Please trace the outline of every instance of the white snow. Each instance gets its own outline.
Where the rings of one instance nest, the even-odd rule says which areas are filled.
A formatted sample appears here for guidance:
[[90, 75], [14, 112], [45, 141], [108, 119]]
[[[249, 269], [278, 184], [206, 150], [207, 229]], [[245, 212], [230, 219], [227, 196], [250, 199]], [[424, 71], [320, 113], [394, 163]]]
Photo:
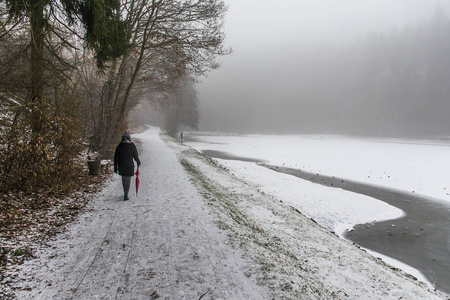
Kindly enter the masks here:
[[[450, 143], [423, 141], [410, 142], [397, 140], [381, 140], [355, 139], [331, 136], [275, 136], [256, 135], [242, 136], [206, 135], [199, 137], [200, 142], [191, 142], [187, 144], [199, 150], [213, 150], [226, 152], [238, 156], [263, 160], [270, 164], [299, 169], [309, 172], [369, 183], [432, 197], [437, 201], [450, 201]], [[356, 224], [397, 218], [402, 216], [403, 212], [392, 206], [373, 198], [334, 188], [322, 186], [262, 168], [254, 163], [226, 160], [219, 161], [247, 181], [252, 182], [272, 194], [289, 203], [327, 228], [338, 233], [350, 229]]]
[[[120, 177], [114, 176], [104, 190], [92, 202], [89, 208], [67, 232], [50, 243], [50, 247], [42, 249], [37, 258], [11, 271], [9, 279], [13, 281], [18, 299], [157, 299], [297, 299], [445, 299], [444, 295], [429, 290], [428, 286], [392, 269], [370, 255], [331, 233], [295, 211], [283, 201], [294, 184], [287, 178], [274, 178], [259, 167], [259, 178], [268, 182], [250, 183], [241, 179], [254, 174], [252, 170], [254, 165], [236, 162], [226, 164], [236, 177], [186, 146], [180, 145], [163, 136], [165, 143], [158, 137], [159, 130], [152, 128], [142, 134], [134, 135], [141, 159], [139, 196], [123, 202]], [[296, 202], [317, 202], [317, 211], [328, 208], [326, 203], [318, 203], [338, 192], [325, 189], [312, 193], [314, 189], [306, 182], [301, 186], [306, 192], [296, 193]], [[349, 226], [355, 221], [343, 208], [332, 219], [344, 214]], [[387, 214], [379, 213], [385, 217], [397, 217], [401, 212], [393, 210]], [[342, 191], [337, 201], [345, 201], [350, 195]], [[258, 191], [271, 183], [274, 192]], [[335, 228], [337, 223], [329, 220], [329, 228]], [[385, 207], [381, 206], [376, 209], [382, 211]]]
[[[450, 201], [450, 144], [437, 141], [418, 141], [361, 139], [332, 136], [270, 135], [248, 135], [244, 136], [204, 134], [195, 135], [196, 142], [190, 140], [187, 144], [199, 150], [212, 150], [225, 152], [237, 156], [262, 160], [269, 164], [299, 169], [304, 171], [358, 181], [433, 197], [437, 201]], [[398, 218], [404, 215], [403, 211], [377, 199], [343, 190], [316, 184], [288, 175], [272, 171], [251, 162], [217, 159], [234, 174], [245, 181], [250, 182], [264, 192], [274, 196], [297, 209], [326, 228], [342, 236], [345, 231], [352, 230], [354, 225]], [[403, 263], [380, 254], [373, 254], [427, 283], [426, 278], [417, 270]]]
[[133, 183], [129, 201], [124, 201], [120, 176], [115, 174], [108, 186], [91, 204], [90, 208], [70, 230], [66, 235], [53, 242], [51, 249], [43, 249], [39, 259], [29, 261], [22, 272], [27, 273], [28, 279], [17, 283], [23, 290], [17, 293], [20, 299], [199, 299], [202, 294], [207, 293], [202, 299], [266, 299], [267, 290], [255, 284], [255, 278], [246, 276], [243, 272], [248, 272], [247, 264], [242, 258], [242, 251], [227, 245], [227, 235], [218, 229], [197, 190], [191, 183], [176, 155], [159, 137], [159, 129], [153, 128], [144, 134], [135, 135], [141, 160], [139, 194], [135, 196]]
[[208, 149], [228, 152], [240, 156], [250, 157], [268, 160], [270, 164], [302, 169], [306, 171], [355, 180], [420, 194], [450, 202], [450, 185], [448, 179], [450, 175], [450, 143], [441, 141], [399, 140], [361, 139], [332, 136], [266, 135], [231, 136], [220, 136], [208, 135], [200, 138], [206, 142], [190, 143], [188, 144], [200, 150]]

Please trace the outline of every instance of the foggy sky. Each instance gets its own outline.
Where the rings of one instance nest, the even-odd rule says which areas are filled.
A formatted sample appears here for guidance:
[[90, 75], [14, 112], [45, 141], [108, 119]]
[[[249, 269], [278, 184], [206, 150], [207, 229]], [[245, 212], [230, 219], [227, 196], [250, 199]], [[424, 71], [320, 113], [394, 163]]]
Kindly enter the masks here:
[[[196, 86], [199, 95], [200, 123], [200, 130], [244, 132], [267, 132], [282, 133], [276, 127], [283, 115], [271, 113], [281, 106], [291, 112], [297, 111], [313, 120], [321, 118], [323, 123], [337, 122], [332, 115], [321, 114], [321, 107], [328, 103], [315, 103], [311, 92], [305, 96], [302, 91], [321, 90], [329, 88], [322, 82], [318, 82], [322, 75], [320, 70], [327, 70], [328, 64], [337, 64], [326, 55], [336, 49], [381, 33], [390, 34], [408, 27], [413, 28], [431, 19], [438, 11], [450, 16], [450, 1], [426, 0], [314, 0], [307, 1], [295, 0], [224, 0], [229, 7], [226, 19], [226, 45], [234, 50], [232, 55], [220, 59], [223, 67], [210, 73], [207, 78], [201, 78], [201, 83]], [[309, 131], [326, 131], [330, 126], [319, 127]], [[292, 120], [291, 133], [298, 125]], [[312, 97], [307, 102], [301, 100], [306, 97]], [[340, 101], [341, 99], [329, 99], [329, 101]], [[302, 133], [301, 127], [297, 132]], [[326, 77], [331, 74], [322, 74]]]

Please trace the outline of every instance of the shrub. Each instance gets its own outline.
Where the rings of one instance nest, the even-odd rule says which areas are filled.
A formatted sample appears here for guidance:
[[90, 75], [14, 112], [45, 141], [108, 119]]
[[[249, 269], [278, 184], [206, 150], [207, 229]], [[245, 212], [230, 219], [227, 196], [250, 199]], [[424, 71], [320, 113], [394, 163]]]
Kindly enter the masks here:
[[[5, 132], [5, 136], [0, 149], [2, 166], [0, 180], [3, 192], [13, 189], [25, 190], [31, 192], [38, 187], [50, 187], [59, 189], [62, 185], [69, 184], [76, 179], [78, 172], [74, 172], [74, 161], [82, 148], [80, 140], [80, 131], [77, 127], [76, 117], [72, 116], [67, 113], [53, 109], [50, 105], [39, 103], [39, 105], [34, 103], [23, 107], [16, 111], [14, 119], [11, 125]], [[31, 111], [40, 115], [41, 127], [38, 133], [32, 131], [31, 123], [29, 117]]]

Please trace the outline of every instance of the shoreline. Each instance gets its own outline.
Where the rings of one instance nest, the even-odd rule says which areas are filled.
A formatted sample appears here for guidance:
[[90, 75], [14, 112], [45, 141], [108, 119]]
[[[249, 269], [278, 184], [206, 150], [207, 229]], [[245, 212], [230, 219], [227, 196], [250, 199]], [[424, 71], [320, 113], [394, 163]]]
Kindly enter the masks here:
[[450, 284], [446, 282], [450, 275], [450, 249], [446, 248], [443, 242], [443, 237], [450, 226], [448, 215], [450, 211], [450, 206], [446, 206], [442, 201], [434, 201], [428, 197], [406, 192], [340, 178], [314, 174], [296, 169], [276, 166], [261, 165], [275, 171], [291, 175], [319, 184], [342, 189], [372, 197], [405, 211], [405, 216], [392, 220], [387, 220], [355, 225], [353, 230], [343, 234], [343, 238], [347, 239], [371, 251], [379, 253], [399, 261], [420, 271], [434, 287], [450, 295]]
[[[373, 185], [360, 182], [307, 172], [301, 170], [284, 167], [266, 165], [264, 160], [242, 157], [219, 151], [203, 150], [205, 155], [215, 158], [227, 160], [235, 160], [256, 163], [260, 166], [278, 172], [290, 175], [315, 183], [327, 186], [346, 190], [371, 197], [401, 209], [405, 214], [397, 219], [354, 225], [354, 231], [344, 232], [339, 236], [344, 239], [353, 242], [372, 253], [376, 253], [409, 266], [408, 270], [414, 269], [419, 273], [425, 277], [424, 281], [445, 293], [450, 294], [450, 287], [444, 280], [450, 277], [450, 256], [441, 254], [450, 251], [441, 244], [442, 236], [439, 232], [450, 226], [450, 221], [445, 217], [450, 209], [443, 201], [433, 201], [428, 197]], [[449, 256], [447, 260], [437, 259], [429, 253], [440, 253], [440, 258]], [[432, 252], [426, 245], [433, 244]], [[440, 221], [436, 223], [436, 215], [440, 216]], [[395, 266], [402, 268], [399, 264]]]

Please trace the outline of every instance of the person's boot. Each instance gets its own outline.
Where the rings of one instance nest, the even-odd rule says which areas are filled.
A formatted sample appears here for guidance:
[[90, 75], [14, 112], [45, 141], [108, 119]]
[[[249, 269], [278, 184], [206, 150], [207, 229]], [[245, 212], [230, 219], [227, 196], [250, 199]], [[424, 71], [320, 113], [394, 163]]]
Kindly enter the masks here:
[[129, 198], [127, 194], [125, 194], [124, 197], [124, 201], [129, 200]]

